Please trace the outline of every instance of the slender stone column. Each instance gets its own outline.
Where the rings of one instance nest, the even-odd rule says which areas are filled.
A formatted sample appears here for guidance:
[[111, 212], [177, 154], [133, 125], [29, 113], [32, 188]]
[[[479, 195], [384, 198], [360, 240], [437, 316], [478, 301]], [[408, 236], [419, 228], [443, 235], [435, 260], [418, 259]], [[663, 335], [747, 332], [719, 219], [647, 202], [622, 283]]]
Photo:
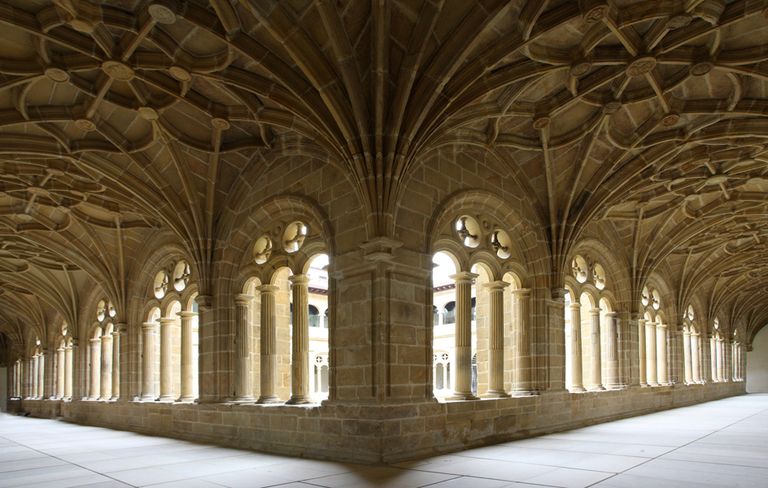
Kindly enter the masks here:
[[308, 315], [308, 275], [299, 274], [290, 276], [289, 280], [292, 285], [292, 302], [293, 306], [292, 321], [292, 344], [291, 373], [292, 377], [291, 386], [291, 397], [286, 404], [303, 404], [312, 402], [309, 396], [309, 375], [308, 352], [309, 348]]
[[111, 389], [111, 400], [117, 400], [120, 396], [120, 349], [121, 345], [120, 340], [121, 334], [124, 330], [121, 326], [121, 324], [116, 324], [112, 334], [112, 361], [111, 368], [112, 372]]
[[111, 369], [112, 363], [112, 336], [105, 333], [101, 338], [101, 361], [100, 400], [109, 400], [112, 395], [112, 373]]
[[691, 334], [686, 328], [683, 331], [684, 341], [683, 339], [684, 357], [684, 378], [685, 384], [690, 384], [693, 382], [692, 375], [692, 366], [693, 362], [691, 342]]
[[531, 366], [530, 339], [531, 289], [516, 289], [514, 293], [516, 300], [518, 317], [514, 324], [515, 329], [514, 334], [516, 345], [516, 353], [514, 358], [513, 383], [513, 392], [516, 396], [525, 395], [529, 395], [532, 393], [531, 382]]
[[657, 386], [659, 385], [657, 373], [657, 359], [656, 354], [657, 350], [656, 329], [655, 323], [651, 322], [646, 322], [646, 328], [645, 333], [646, 341], [646, 357], [647, 379], [648, 386]]
[[235, 400], [239, 402], [254, 402], [252, 382], [252, 364], [251, 347], [252, 339], [251, 334], [250, 311], [250, 307], [253, 300], [253, 296], [245, 294], [240, 294], [235, 297], [235, 306], [236, 332], [235, 336], [236, 348], [236, 395]]
[[661, 385], [669, 385], [667, 354], [667, 325], [660, 322], [656, 324], [657, 356], [657, 371], [658, 383]]
[[489, 389], [483, 396], [489, 398], [504, 398], [509, 396], [504, 388], [504, 290], [510, 284], [503, 281], [495, 281], [485, 285], [489, 291], [490, 313], [489, 370]]
[[570, 392], [584, 392], [583, 379], [582, 350], [581, 325], [581, 315], [580, 310], [582, 306], [578, 303], [571, 303], [569, 306], [571, 317], [571, 356], [570, 360], [571, 378]]
[[638, 319], [638, 348], [639, 352], [638, 356], [639, 362], [639, 382], [641, 387], [648, 386], [646, 371], [647, 372], [646, 343], [646, 323], [645, 319]]
[[183, 311], [178, 314], [181, 322], [181, 384], [180, 401], [185, 402], [192, 402], [195, 398], [195, 391], [194, 387], [196, 382], [195, 371], [195, 360], [193, 334], [194, 318], [199, 314], [189, 311]]
[[723, 353], [722, 340], [717, 337], [715, 342], [716, 348], [716, 377], [718, 382], [724, 381], [723, 368]]
[[74, 345], [71, 344], [65, 347], [64, 375], [64, 398], [69, 400], [72, 398], [72, 394], [73, 362], [73, 353]]
[[164, 317], [160, 319], [160, 396], [159, 401], [170, 402], [174, 401], [173, 387], [174, 371], [172, 357], [172, 353], [173, 329], [176, 323], [176, 318]]
[[699, 341], [700, 341], [698, 332], [694, 332], [690, 334], [690, 340], [692, 376], [692, 382], [697, 383], [701, 383], [700, 362]]
[[154, 363], [154, 348], [156, 333], [156, 322], [144, 322], [142, 325], [142, 340], [143, 344], [142, 365], [142, 390], [141, 401], [156, 401], [156, 394], [154, 390], [154, 374], [155, 370]]
[[275, 391], [277, 372], [277, 349], [275, 297], [279, 287], [275, 285], [263, 285], [259, 287], [261, 308], [260, 313], [260, 396], [257, 403], [276, 403], [280, 401]]
[[456, 282], [456, 311], [455, 334], [455, 347], [456, 365], [454, 387], [454, 394], [449, 398], [455, 400], [467, 400], [476, 398], [472, 392], [471, 387], [471, 339], [472, 335], [471, 326], [471, 288], [473, 281], [478, 275], [468, 272], [461, 272], [451, 276]]
[[591, 391], [601, 391], [605, 389], [602, 384], [602, 379], [601, 370], [602, 366], [601, 349], [600, 316], [600, 308], [595, 308], [590, 311], [591, 326], [590, 333], [590, 351], [592, 358], [590, 372], [590, 382], [588, 389]]
[[605, 383], [607, 388], [613, 389], [617, 389], [622, 386], [619, 380], [618, 343], [618, 312], [608, 312], [605, 314], [607, 331], [606, 351], [607, 369], [606, 367], [607, 377]]
[[717, 360], [717, 355], [716, 340], [713, 335], [710, 339], [710, 352], [711, 378], [712, 382], [717, 382], [717, 368], [716, 364]]
[[57, 398], [62, 399], [65, 397], [65, 385], [64, 387], [65, 379], [65, 364], [66, 360], [65, 355], [65, 348], [66, 347], [62, 346], [57, 349], [57, 356], [56, 362], [57, 366], [56, 395]]
[[96, 400], [100, 397], [100, 382], [101, 374], [100, 376], [101, 362], [101, 342], [100, 338], [92, 338], [90, 341], [90, 384], [89, 399]]
[[45, 367], [45, 350], [42, 350], [38, 356], [37, 373], [37, 397], [41, 399], [45, 398], [45, 373], [44, 375]]

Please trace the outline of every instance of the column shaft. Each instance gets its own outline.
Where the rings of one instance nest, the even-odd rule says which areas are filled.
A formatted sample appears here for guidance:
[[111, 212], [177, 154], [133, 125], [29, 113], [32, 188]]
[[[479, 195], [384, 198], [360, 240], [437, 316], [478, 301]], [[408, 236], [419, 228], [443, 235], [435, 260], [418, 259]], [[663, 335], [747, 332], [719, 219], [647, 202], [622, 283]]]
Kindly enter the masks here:
[[41, 352], [38, 357], [38, 370], [37, 383], [38, 385], [37, 390], [37, 394], [38, 398], [43, 399], [45, 396], [45, 352]]
[[571, 379], [570, 392], [581, 392], [585, 391], [583, 384], [582, 346], [581, 329], [581, 306], [578, 302], [570, 304], [571, 324], [571, 356], [570, 361]]
[[69, 345], [65, 347], [64, 375], [64, 396], [67, 400], [72, 398], [72, 394], [73, 362], [73, 345]]
[[142, 324], [142, 340], [143, 344], [142, 363], [142, 390], [141, 401], [153, 401], [157, 398], [154, 389], [154, 377], [155, 367], [154, 348], [156, 333], [156, 322], [146, 322]]
[[65, 373], [65, 347], [61, 347], [57, 349], [56, 364], [56, 370], [57, 374], [56, 381], [56, 397], [60, 399], [65, 397], [64, 393]]
[[172, 358], [173, 356], [173, 329], [176, 323], [176, 318], [164, 317], [160, 319], [161, 342], [160, 345], [160, 401], [172, 402], [176, 399], [173, 391], [174, 375], [174, 370]]
[[111, 400], [117, 400], [120, 396], [120, 354], [121, 340], [120, 340], [122, 331], [120, 327], [117, 325], [112, 334], [112, 361], [111, 366], [112, 372], [111, 391]]
[[600, 311], [599, 307], [590, 311], [591, 326], [590, 335], [590, 346], [591, 357], [590, 381], [589, 390], [594, 391], [599, 391], [605, 389], [602, 384], [602, 374], [601, 376], [602, 360], [601, 354]]
[[504, 389], [504, 290], [510, 284], [503, 281], [496, 281], [486, 285], [489, 291], [490, 340], [489, 341], [489, 388], [487, 393], [483, 396], [493, 398], [501, 398], [509, 396]]
[[639, 380], [640, 386], [648, 386], [647, 377], [646, 339], [646, 323], [645, 319], [638, 319], [638, 349], [639, 371]]
[[691, 364], [692, 368], [692, 381], [695, 383], [701, 383], [700, 360], [699, 341], [700, 343], [699, 334], [694, 332], [690, 337], [691, 354], [692, 362]]
[[661, 385], [665, 385], [669, 384], [667, 354], [667, 326], [660, 322], [656, 324], [657, 354], [657, 373], [658, 383]]
[[194, 320], [198, 313], [187, 311], [179, 313], [181, 324], [181, 386], [180, 401], [189, 402], [195, 400], [195, 385], [196, 381], [195, 368], [194, 333]]
[[605, 314], [606, 320], [606, 357], [606, 367], [607, 377], [605, 383], [607, 388], [615, 389], [620, 388], [621, 384], [619, 380], [618, 342], [618, 312], [608, 312]]
[[517, 305], [517, 319], [514, 323], [514, 335], [516, 346], [515, 350], [513, 376], [513, 394], [518, 395], [530, 395], [532, 390], [530, 381], [531, 371], [530, 340], [530, 289], [519, 289], [514, 291]]
[[456, 303], [455, 344], [456, 367], [455, 371], [454, 392], [450, 399], [463, 400], [476, 398], [471, 389], [471, 349], [472, 341], [471, 318], [471, 286], [477, 275], [469, 272], [461, 272], [452, 276], [456, 283]]
[[274, 285], [263, 285], [259, 287], [261, 308], [260, 313], [260, 396], [257, 403], [277, 403], [279, 399], [275, 392], [277, 372], [277, 347], [275, 297], [278, 287]]
[[310, 402], [309, 391], [309, 375], [308, 352], [309, 347], [308, 312], [308, 277], [304, 275], [293, 275], [289, 279], [292, 284], [293, 311], [292, 316], [292, 330], [291, 385], [291, 397], [287, 404], [302, 404]]
[[89, 399], [96, 400], [100, 397], [100, 382], [101, 374], [100, 376], [101, 362], [101, 340], [98, 338], [92, 338], [90, 341], [90, 384]]
[[252, 366], [251, 346], [252, 340], [251, 333], [252, 325], [250, 319], [250, 307], [254, 297], [250, 295], [240, 294], [235, 297], [235, 308], [236, 332], [235, 336], [236, 346], [236, 401], [245, 402], [249, 402], [254, 401], [252, 382]]
[[647, 379], [648, 386], [658, 386], [657, 367], [657, 361], [656, 354], [657, 350], [656, 329], [654, 322], [646, 322], [646, 328], [645, 332], [646, 342], [646, 357]]
[[692, 377], [692, 367], [693, 361], [692, 357], [691, 336], [690, 332], [684, 329], [683, 334], [684, 362], [684, 380], [687, 385], [693, 382]]
[[101, 338], [101, 373], [100, 400], [109, 400], [112, 395], [112, 373], [111, 369], [112, 363], [112, 336], [105, 333]]

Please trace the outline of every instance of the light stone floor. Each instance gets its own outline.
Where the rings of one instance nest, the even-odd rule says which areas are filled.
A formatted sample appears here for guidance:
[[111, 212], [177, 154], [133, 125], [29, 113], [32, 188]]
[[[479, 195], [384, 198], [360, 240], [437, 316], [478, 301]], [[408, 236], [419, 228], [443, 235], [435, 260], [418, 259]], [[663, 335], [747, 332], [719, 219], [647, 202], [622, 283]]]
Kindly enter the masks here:
[[574, 430], [386, 467], [376, 467], [284, 457], [48, 420], [0, 415], [0, 487], [116, 487], [139, 486], [194, 488], [203, 487], [254, 487], [279, 486], [284, 488], [385, 486], [390, 487], [494, 488], [509, 487], [691, 487], [768, 487], [768, 395], [747, 395]]

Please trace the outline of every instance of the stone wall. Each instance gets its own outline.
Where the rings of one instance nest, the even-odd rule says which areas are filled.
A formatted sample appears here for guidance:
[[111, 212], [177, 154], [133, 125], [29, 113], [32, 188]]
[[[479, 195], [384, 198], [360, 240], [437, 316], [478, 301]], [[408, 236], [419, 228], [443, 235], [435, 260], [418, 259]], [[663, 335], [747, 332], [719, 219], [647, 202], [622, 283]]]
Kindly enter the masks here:
[[347, 405], [330, 403], [322, 406], [244, 405], [230, 403], [208, 404], [72, 401], [32, 400], [12, 401], [9, 407], [27, 412], [36, 417], [57, 418], [78, 423], [138, 432], [296, 456], [367, 463], [394, 462], [570, 429], [578, 427], [717, 399], [744, 393], [744, 383], [729, 383], [641, 388], [590, 393], [549, 392], [528, 397], [440, 403], [436, 402], [381, 405]]

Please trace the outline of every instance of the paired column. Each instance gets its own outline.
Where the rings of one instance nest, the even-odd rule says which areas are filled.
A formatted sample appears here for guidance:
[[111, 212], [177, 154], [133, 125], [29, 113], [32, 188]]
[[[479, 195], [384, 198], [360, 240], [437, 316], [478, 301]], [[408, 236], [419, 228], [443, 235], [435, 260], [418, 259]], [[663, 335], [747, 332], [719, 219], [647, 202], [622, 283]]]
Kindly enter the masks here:
[[72, 398], [72, 394], [73, 362], [73, 350], [75, 346], [74, 342], [65, 347], [64, 376], [64, 396], [67, 400]]
[[454, 393], [450, 398], [456, 400], [467, 400], [476, 398], [471, 389], [471, 288], [473, 281], [478, 275], [470, 272], [461, 272], [451, 276], [456, 282], [456, 311], [455, 334], [455, 344], [456, 366], [454, 386]]
[[[236, 332], [235, 336], [236, 350], [236, 395], [235, 400], [241, 402], [250, 402], [254, 401], [252, 384], [251, 351], [252, 336], [251, 332], [250, 313], [250, 306], [254, 296], [244, 294], [240, 294], [235, 297], [235, 308]], [[294, 317], [296, 312], [294, 307]]]
[[600, 308], [595, 308], [590, 311], [591, 327], [590, 334], [591, 352], [592, 358], [590, 372], [590, 391], [600, 391], [605, 389], [602, 384], [601, 371], [602, 362], [601, 353], [600, 315]]
[[723, 367], [722, 340], [716, 337], [715, 341], [716, 351], [716, 376], [718, 383], [724, 380], [723, 371]]
[[111, 388], [111, 400], [117, 400], [120, 396], [120, 351], [121, 343], [120, 339], [124, 329], [124, 324], [116, 324], [112, 334], [112, 360], [111, 369], [112, 373]]
[[257, 403], [276, 403], [280, 401], [275, 392], [277, 373], [277, 350], [275, 297], [279, 287], [275, 285], [263, 285], [259, 287], [261, 308], [260, 314], [260, 396]]
[[90, 384], [89, 399], [96, 400], [100, 397], [100, 381], [101, 377], [100, 373], [101, 365], [101, 338], [90, 338]]
[[159, 401], [170, 402], [174, 401], [175, 397], [173, 391], [173, 382], [174, 376], [172, 356], [173, 350], [172, 346], [173, 334], [173, 329], [177, 320], [169, 317], [163, 317], [160, 321], [160, 396]]
[[111, 369], [112, 365], [112, 335], [104, 333], [101, 338], [101, 371], [100, 400], [109, 400], [112, 395], [112, 373]]
[[291, 397], [286, 404], [301, 404], [310, 403], [309, 390], [309, 376], [308, 353], [309, 349], [308, 314], [308, 275], [299, 274], [290, 276], [289, 280], [292, 285], [293, 312], [292, 317], [292, 347], [291, 370], [292, 375], [291, 388]]
[[713, 382], [717, 382], [717, 365], [716, 367], [717, 359], [717, 355], [716, 340], [713, 335], [710, 339], [710, 359], [711, 379]]
[[154, 389], [154, 375], [155, 371], [154, 362], [154, 349], [156, 334], [156, 322], [144, 322], [142, 325], [142, 343], [143, 347], [142, 360], [142, 392], [141, 401], [155, 401], [156, 397]]
[[195, 385], [197, 381], [195, 371], [194, 331], [194, 320], [197, 316], [197, 312], [183, 311], [179, 313], [181, 324], [181, 384], [180, 401], [185, 402], [192, 402], [195, 398]]
[[584, 392], [583, 379], [582, 352], [581, 327], [581, 305], [578, 303], [571, 303], [569, 306], [571, 329], [571, 356], [570, 361], [571, 379], [570, 392]]
[[657, 373], [658, 383], [661, 385], [669, 385], [667, 356], [667, 326], [660, 322], [656, 324], [657, 356]]
[[504, 311], [503, 307], [504, 299], [503, 293], [509, 283], [502, 281], [495, 281], [485, 285], [489, 291], [490, 313], [489, 369], [489, 388], [484, 397], [493, 398], [503, 398], [509, 396], [504, 389]]
[[607, 349], [606, 354], [606, 367], [607, 377], [605, 382], [607, 387], [611, 389], [620, 389], [622, 385], [619, 378], [618, 343], [618, 312], [608, 312], [605, 314], [606, 322], [606, 345]]
[[646, 323], [645, 319], [638, 319], [638, 343], [639, 365], [639, 383], [641, 387], [649, 385], [647, 378], [646, 337]]
[[692, 367], [693, 359], [692, 355], [691, 338], [691, 334], [686, 328], [683, 330], [684, 366], [684, 378], [685, 384], [690, 384], [693, 382], [692, 375]]
[[659, 384], [657, 380], [657, 361], [656, 354], [657, 350], [656, 329], [654, 322], [646, 322], [645, 326], [646, 358], [647, 382], [649, 386], [658, 386]]
[[532, 393], [531, 382], [531, 365], [530, 342], [530, 316], [531, 312], [530, 299], [531, 294], [530, 289], [516, 289], [514, 295], [516, 300], [517, 318], [513, 323], [514, 329], [514, 336], [516, 344], [516, 353], [514, 359], [513, 382], [513, 393], [516, 395], [529, 395]]

